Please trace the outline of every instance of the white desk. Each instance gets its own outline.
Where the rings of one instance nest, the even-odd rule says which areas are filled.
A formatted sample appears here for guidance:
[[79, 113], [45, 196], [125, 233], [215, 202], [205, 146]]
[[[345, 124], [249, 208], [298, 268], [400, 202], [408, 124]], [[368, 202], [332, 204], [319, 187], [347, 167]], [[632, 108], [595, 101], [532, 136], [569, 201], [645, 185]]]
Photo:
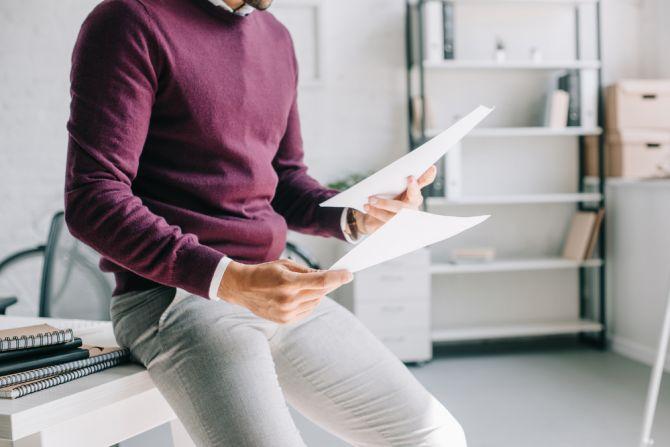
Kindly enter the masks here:
[[[134, 364], [127, 364], [94, 374], [45, 390], [13, 400], [0, 399], [0, 447], [53, 447], [57, 446], [80, 447], [110, 446], [163, 424], [170, 423], [175, 444], [181, 446], [193, 445], [170, 407], [156, 388], [144, 368]], [[110, 346], [116, 346], [110, 323], [103, 323], [96, 327], [75, 331], [86, 343]], [[19, 322], [29, 325], [45, 322], [61, 328], [65, 320], [37, 319], [18, 319], [14, 317], [0, 317], [0, 327]]]

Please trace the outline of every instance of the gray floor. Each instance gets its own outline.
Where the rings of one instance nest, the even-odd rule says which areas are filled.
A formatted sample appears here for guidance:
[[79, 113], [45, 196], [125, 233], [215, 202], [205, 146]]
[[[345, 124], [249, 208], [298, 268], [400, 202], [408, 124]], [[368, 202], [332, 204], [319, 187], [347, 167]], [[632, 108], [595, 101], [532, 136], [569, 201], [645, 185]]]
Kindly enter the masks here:
[[[637, 447], [643, 407], [650, 372], [649, 368], [614, 354], [581, 348], [546, 350], [478, 354], [450, 353], [412, 371], [426, 387], [440, 399], [461, 422], [468, 436], [469, 447]], [[670, 446], [670, 376], [666, 374], [655, 425], [655, 447]], [[296, 421], [308, 445], [318, 447], [338, 447], [348, 445], [321, 430], [300, 416], [295, 414]]]

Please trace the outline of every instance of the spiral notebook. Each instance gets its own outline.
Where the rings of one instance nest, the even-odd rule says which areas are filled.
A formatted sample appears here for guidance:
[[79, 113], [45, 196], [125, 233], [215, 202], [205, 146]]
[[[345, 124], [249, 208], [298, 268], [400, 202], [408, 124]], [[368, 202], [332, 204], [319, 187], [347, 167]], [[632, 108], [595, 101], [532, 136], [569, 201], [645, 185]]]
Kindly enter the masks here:
[[1, 330], [0, 331], [0, 352], [10, 351], [66, 343], [74, 339], [73, 329], [58, 329], [46, 324], [39, 325]]
[[0, 377], [0, 398], [7, 398], [14, 399], [38, 391], [68, 382], [126, 362], [130, 358], [128, 349], [85, 346], [90, 352], [90, 358], [46, 367]]

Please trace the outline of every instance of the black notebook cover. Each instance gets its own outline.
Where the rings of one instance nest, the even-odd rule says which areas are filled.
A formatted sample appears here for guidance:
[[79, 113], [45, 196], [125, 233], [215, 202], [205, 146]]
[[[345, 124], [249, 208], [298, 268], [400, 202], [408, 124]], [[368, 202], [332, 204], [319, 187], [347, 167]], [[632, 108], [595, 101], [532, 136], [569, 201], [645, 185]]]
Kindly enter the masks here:
[[0, 375], [5, 375], [54, 365], [89, 358], [89, 351], [86, 349], [75, 348], [73, 349], [51, 353], [38, 357], [28, 357], [9, 360], [0, 362]]
[[3, 365], [5, 361], [8, 361], [14, 359], [28, 357], [32, 358], [39, 357], [53, 353], [78, 348], [82, 346], [82, 342], [81, 338], [76, 338], [70, 342], [54, 345], [49, 345], [32, 348], [23, 349], [3, 352], [0, 352], [0, 365]]

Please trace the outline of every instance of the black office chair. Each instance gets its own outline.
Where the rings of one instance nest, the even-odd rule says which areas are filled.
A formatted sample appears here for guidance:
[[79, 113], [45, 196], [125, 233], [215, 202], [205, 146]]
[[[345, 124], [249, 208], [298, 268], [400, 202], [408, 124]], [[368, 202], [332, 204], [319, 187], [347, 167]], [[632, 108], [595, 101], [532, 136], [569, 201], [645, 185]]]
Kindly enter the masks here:
[[[97, 320], [109, 320], [109, 305], [113, 288], [113, 275], [101, 272], [98, 267], [99, 254], [70, 235], [65, 224], [63, 212], [57, 212], [52, 219], [46, 244], [37, 246], [11, 255], [0, 262], [0, 293], [6, 296], [0, 298], [0, 314], [5, 314], [8, 309], [14, 314], [18, 315]], [[289, 241], [282, 256], [318, 270], [319, 266], [307, 252]], [[41, 278], [36, 277], [41, 270]]]

